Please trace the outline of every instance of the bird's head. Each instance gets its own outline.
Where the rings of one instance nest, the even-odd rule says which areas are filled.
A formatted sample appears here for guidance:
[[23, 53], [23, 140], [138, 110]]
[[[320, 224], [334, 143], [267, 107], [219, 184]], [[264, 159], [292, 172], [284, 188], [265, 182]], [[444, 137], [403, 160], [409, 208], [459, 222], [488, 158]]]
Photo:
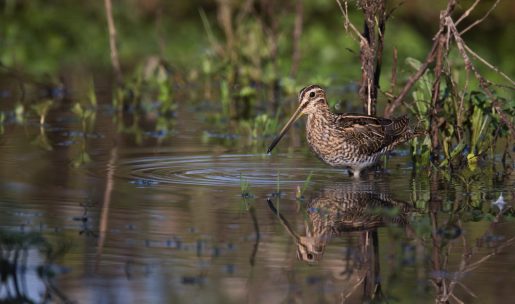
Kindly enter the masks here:
[[299, 93], [298, 100], [299, 104], [296, 110], [292, 116], [280, 132], [274, 139], [272, 143], [268, 148], [267, 153], [270, 153], [272, 150], [278, 143], [284, 135], [298, 118], [305, 114], [312, 114], [316, 112], [322, 108], [327, 108], [327, 104], [326, 95], [325, 91], [318, 85], [311, 85], [303, 88]]

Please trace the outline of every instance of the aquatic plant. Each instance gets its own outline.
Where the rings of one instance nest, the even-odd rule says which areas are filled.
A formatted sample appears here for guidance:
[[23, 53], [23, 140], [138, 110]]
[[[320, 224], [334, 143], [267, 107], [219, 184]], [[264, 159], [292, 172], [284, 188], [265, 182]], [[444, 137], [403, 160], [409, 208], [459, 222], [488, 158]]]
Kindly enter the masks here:
[[253, 195], [250, 191], [250, 185], [248, 180], [244, 178], [243, 177], [241, 173], [240, 174], [240, 189], [241, 197], [245, 199], [254, 197], [253, 196]]
[[49, 99], [45, 99], [41, 101], [31, 106], [31, 107], [37, 114], [40, 118], [39, 122], [42, 127], [45, 123], [46, 117], [48, 112], [53, 105], [54, 104], [54, 100]]
[[296, 197], [297, 201], [302, 201], [304, 198], [304, 194], [311, 182], [311, 180], [313, 176], [313, 171], [310, 171], [309, 175], [306, 178], [302, 186], [302, 187], [298, 185], [296, 189]]

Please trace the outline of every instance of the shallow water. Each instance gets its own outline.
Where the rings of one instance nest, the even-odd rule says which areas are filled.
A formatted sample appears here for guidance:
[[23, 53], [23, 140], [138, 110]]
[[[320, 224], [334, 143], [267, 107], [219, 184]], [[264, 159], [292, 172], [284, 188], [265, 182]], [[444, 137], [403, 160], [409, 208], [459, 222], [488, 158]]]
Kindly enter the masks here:
[[[0, 219], [2, 266], [0, 300], [94, 303], [200, 303], [359, 302], [377, 300], [406, 303], [430, 303], [440, 301], [475, 303], [512, 303], [511, 289], [515, 281], [515, 223], [511, 206], [514, 201], [514, 177], [511, 172], [504, 176], [492, 172], [489, 163], [465, 175], [427, 177], [427, 172], [414, 173], [405, 152], [391, 155], [383, 172], [372, 172], [360, 180], [350, 179], [345, 171], [327, 167], [298, 144], [288, 151], [289, 140], [285, 138], [273, 155], [259, 154], [266, 149], [261, 143], [256, 146], [223, 145], [202, 137], [211, 127], [191, 104], [179, 103], [172, 130], [165, 133], [153, 129], [154, 116], [142, 117], [142, 130], [116, 132], [117, 120], [108, 106], [100, 107], [92, 130], [83, 131], [79, 120], [71, 115], [66, 104], [53, 108], [43, 129], [35, 117], [23, 123], [6, 122], [0, 140]], [[500, 194], [507, 205], [500, 206]]]

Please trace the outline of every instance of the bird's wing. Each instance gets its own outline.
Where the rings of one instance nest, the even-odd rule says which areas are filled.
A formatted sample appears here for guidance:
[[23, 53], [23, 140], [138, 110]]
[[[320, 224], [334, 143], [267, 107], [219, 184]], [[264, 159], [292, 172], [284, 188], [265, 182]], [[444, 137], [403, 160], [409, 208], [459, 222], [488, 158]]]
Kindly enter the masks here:
[[378, 152], [385, 147], [393, 143], [405, 132], [408, 127], [409, 122], [408, 118], [404, 116], [396, 119], [389, 119], [364, 115], [354, 114], [341, 114], [336, 117], [336, 124], [338, 129], [347, 142], [354, 145], [358, 149], [360, 153], [370, 155]]

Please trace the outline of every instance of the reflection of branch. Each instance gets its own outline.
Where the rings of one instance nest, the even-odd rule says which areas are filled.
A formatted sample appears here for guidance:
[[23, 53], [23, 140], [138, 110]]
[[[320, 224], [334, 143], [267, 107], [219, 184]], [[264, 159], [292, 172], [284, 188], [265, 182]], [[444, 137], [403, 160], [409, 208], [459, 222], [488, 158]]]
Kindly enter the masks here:
[[253, 222], [254, 228], [256, 234], [256, 238], [251, 255], [249, 260], [252, 267], [253, 265], [254, 267], [256, 254], [258, 250], [260, 239], [260, 232], [255, 209], [252, 205], [249, 209], [250, 214]]
[[[499, 245], [489, 254], [470, 264], [474, 252], [481, 246], [477, 244], [474, 247], [468, 248], [466, 237], [462, 233], [461, 237], [463, 241], [463, 248], [462, 259], [460, 263], [459, 268], [449, 280], [438, 278], [436, 280], [432, 280], [433, 284], [438, 291], [438, 303], [447, 303], [450, 297], [459, 303], [464, 303], [454, 293], [456, 286], [459, 286], [472, 297], [477, 298], [479, 297], [471, 291], [468, 287], [459, 281], [461, 279], [468, 273], [475, 270], [492, 257], [498, 254], [500, 250], [512, 245], [515, 244], [515, 237], [511, 238], [500, 245]], [[499, 221], [503, 215], [503, 212], [499, 212], [496, 216], [495, 220], [491, 222], [488, 229], [485, 232], [479, 239], [484, 239], [488, 232], [492, 230]], [[437, 243], [433, 243], [434, 249], [438, 246], [438, 251], [442, 248], [441, 239]], [[435, 268], [432, 270], [439, 274], [442, 271], [446, 271], [446, 267], [441, 268]], [[461, 229], [461, 222], [458, 221], [459, 228]], [[437, 228], [435, 225], [433, 229]]]
[[342, 292], [341, 299], [341, 303], [345, 303], [345, 302], [352, 294], [357, 288], [357, 287], [361, 285], [361, 282], [362, 284], [366, 277], [366, 275], [365, 274], [361, 274], [361, 275], [357, 277], [359, 278], [357, 281], [345, 295]]
[[96, 264], [98, 268], [98, 266], [103, 250], [107, 230], [109, 210], [114, 183], [113, 179], [115, 168], [115, 164], [117, 160], [117, 148], [115, 145], [111, 150], [110, 158], [107, 167], [106, 186], [103, 199], [103, 203], [101, 212], [101, 216], [99, 226], [99, 236], [97, 252], [97, 259]]

